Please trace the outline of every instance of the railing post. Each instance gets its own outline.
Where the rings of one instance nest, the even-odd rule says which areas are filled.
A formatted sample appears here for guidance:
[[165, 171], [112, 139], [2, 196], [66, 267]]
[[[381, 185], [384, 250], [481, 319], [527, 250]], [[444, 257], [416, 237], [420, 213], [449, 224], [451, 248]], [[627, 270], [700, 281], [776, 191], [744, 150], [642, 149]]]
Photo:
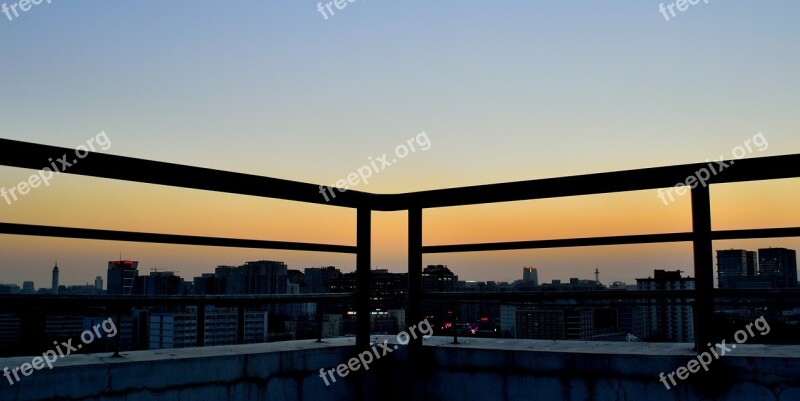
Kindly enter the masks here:
[[[417, 324], [423, 319], [422, 312], [422, 222], [422, 209], [418, 207], [408, 209], [408, 278], [409, 282], [408, 299], [408, 317], [407, 322], [411, 322], [411, 324]], [[422, 347], [422, 337], [411, 340], [409, 345], [412, 352]]]
[[693, 242], [695, 286], [694, 328], [695, 334], [695, 350], [698, 352], [706, 347], [706, 344], [712, 342], [713, 312], [713, 257], [711, 229], [710, 187], [697, 185], [691, 192], [692, 220], [694, 237]]
[[[120, 353], [121, 343], [121, 339], [122, 335], [118, 333], [115, 337], [114, 342], [114, 351], [112, 357], [116, 358], [121, 357]], [[117, 320], [115, 324], [121, 330], [122, 326], [123, 328], [122, 321], [122, 316], [120, 311], [121, 309], [117, 310], [116, 318]], [[149, 322], [146, 323], [149, 325]], [[149, 320], [149, 315], [148, 318]]]
[[205, 304], [197, 304], [196, 327], [196, 337], [197, 347], [205, 347], [205, 328], [206, 308]]
[[315, 305], [315, 318], [317, 325], [317, 343], [322, 343], [323, 335], [323, 311], [322, 309], [323, 303], [319, 301]]
[[371, 254], [371, 209], [363, 206], [357, 208], [357, 250], [356, 273], [357, 286], [356, 293], [356, 342], [359, 347], [368, 347], [369, 343], [370, 329], [370, 295], [371, 291], [370, 284]]
[[459, 304], [456, 300], [456, 302], [454, 302], [453, 315], [453, 321], [452, 325], [453, 329], [453, 340], [452, 344], [455, 345], [459, 344], [458, 339], [458, 316]]
[[245, 344], [246, 340], [245, 336], [246, 318], [246, 311], [245, 307], [241, 305], [237, 307], [237, 344]]

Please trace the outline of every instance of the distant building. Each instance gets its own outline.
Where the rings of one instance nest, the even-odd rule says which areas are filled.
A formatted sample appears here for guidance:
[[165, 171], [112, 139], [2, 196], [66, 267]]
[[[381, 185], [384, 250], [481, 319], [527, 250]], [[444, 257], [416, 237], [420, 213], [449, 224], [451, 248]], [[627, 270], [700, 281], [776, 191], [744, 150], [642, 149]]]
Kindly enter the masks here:
[[[691, 305], [686, 297], [677, 299], [655, 299], [643, 300], [647, 305], [638, 307], [635, 326], [636, 336], [646, 341], [685, 342], [694, 342], [693, 314]], [[681, 277], [681, 270], [671, 271], [655, 270], [653, 278], [636, 279], [638, 290], [645, 291], [665, 291], [688, 290], [695, 288], [695, 279]]]
[[138, 271], [138, 261], [124, 260], [117, 261], [109, 261], [107, 273], [107, 295], [130, 295], [134, 294], [134, 288]]
[[798, 287], [797, 274], [797, 266], [796, 251], [791, 249], [781, 248], [763, 248], [758, 250], [759, 268], [759, 275], [771, 279], [774, 288], [794, 288]]
[[216, 286], [218, 292], [213, 292], [216, 294], [229, 294], [227, 295], [243, 294], [242, 285], [242, 270], [240, 267], [232, 266], [218, 266], [215, 270], [214, 276], [217, 281], [214, 285]]
[[523, 269], [523, 283], [532, 285], [533, 286], [538, 286], [538, 273], [536, 268], [531, 266], [524, 266]]
[[560, 340], [566, 339], [566, 334], [565, 325], [566, 321], [565, 310], [538, 309], [528, 310], [516, 310], [516, 338]]
[[194, 293], [198, 295], [211, 295], [224, 294], [224, 290], [220, 280], [215, 273], [204, 273], [199, 277], [195, 277], [193, 280]]
[[193, 347], [197, 345], [197, 321], [195, 313], [154, 313], [149, 316], [149, 348], [152, 349]]
[[288, 278], [287, 267], [284, 262], [263, 260], [261, 261], [251, 261], [240, 267], [242, 279], [242, 294], [287, 294]]
[[21, 328], [22, 326], [20, 314], [9, 312], [0, 312], [0, 352], [2, 352], [6, 355], [10, 355], [17, 346], [21, 339], [22, 332]]
[[539, 288], [542, 291], [594, 291], [607, 290], [607, 288], [602, 284], [592, 279], [569, 278], [569, 283], [564, 283], [560, 280], [556, 279], [552, 280], [551, 283], [545, 283], [540, 285]]
[[[237, 344], [237, 337], [238, 317], [235, 311], [229, 311], [223, 309], [207, 311], [205, 318], [204, 346], [229, 345]], [[245, 322], [244, 343], [262, 343], [267, 341], [268, 337], [268, 312], [247, 312], [245, 315]]]
[[[310, 302], [311, 303], [289, 304], [283, 305], [283, 312], [287, 317], [288, 319], [295, 320], [302, 318], [310, 318], [316, 315], [316, 303]], [[301, 289], [301, 284], [289, 282], [288, 287], [288, 294], [299, 294], [303, 293]]]
[[756, 252], [739, 249], [732, 249], [728, 250], [717, 250], [718, 287], [722, 289], [731, 288], [768, 288], [771, 284], [758, 276], [758, 260]]
[[[12, 294], [19, 293], [21, 290], [20, 286], [17, 284], [0, 284], [0, 294]], [[46, 289], [43, 290], [47, 291]]]
[[85, 284], [87, 285], [77, 285], [65, 286], [61, 285], [59, 289], [59, 294], [76, 295], [97, 295], [102, 294], [102, 290], [98, 290], [94, 285]]
[[31, 294], [35, 293], [35, 286], [33, 281], [25, 281], [23, 282], [22, 291], [20, 292], [27, 294]]
[[[408, 286], [408, 273], [391, 273], [386, 269], [375, 269], [370, 271], [371, 291], [371, 307], [373, 311], [380, 310], [400, 309], [404, 307], [407, 295], [406, 290]], [[355, 272], [343, 274], [340, 278], [335, 279], [331, 281], [331, 291], [336, 293], [345, 292], [357, 292], [357, 277]], [[341, 312], [345, 314], [346, 310]]]
[[304, 270], [305, 280], [309, 293], [326, 293], [331, 292], [331, 282], [334, 280], [339, 279], [342, 275], [341, 271], [333, 266], [327, 266], [329, 267], [307, 268]]
[[453, 292], [458, 281], [458, 276], [456, 276], [450, 271], [446, 265], [428, 265], [422, 273], [423, 292]]
[[45, 318], [45, 324], [44, 329], [45, 337], [49, 340], [61, 340], [71, 338], [77, 338], [83, 332], [83, 322], [84, 318], [82, 315], [60, 314], [48, 314]]
[[182, 295], [187, 293], [185, 279], [175, 275], [175, 272], [169, 271], [151, 271], [148, 276], [137, 276], [135, 281], [136, 283], [134, 293], [146, 295]]
[[624, 337], [626, 333], [619, 331], [618, 316], [617, 308], [601, 307], [549, 307], [541, 309], [530, 307], [519, 307], [503, 305], [500, 312], [501, 316], [501, 336], [531, 339], [574, 340], [593, 340], [597, 339], [610, 340], [617, 340]]
[[52, 294], [58, 294], [59, 286], [59, 271], [58, 267], [56, 263], [52, 270], [52, 286], [51, 288]]
[[323, 314], [322, 337], [325, 338], [334, 338], [342, 336], [342, 315], [338, 314]]
[[[238, 268], [238, 274], [241, 278], [241, 294], [288, 294], [288, 271], [287, 266], [284, 262], [263, 260], [247, 262]], [[278, 316], [287, 314], [287, 305], [272, 305], [267, 306], [268, 311], [274, 315]]]
[[517, 306], [513, 305], [500, 305], [500, 337], [505, 338], [516, 338], [516, 316]]
[[103, 289], [103, 281], [101, 276], [96, 276], [95, 281], [95, 287], [98, 291], [102, 291]]

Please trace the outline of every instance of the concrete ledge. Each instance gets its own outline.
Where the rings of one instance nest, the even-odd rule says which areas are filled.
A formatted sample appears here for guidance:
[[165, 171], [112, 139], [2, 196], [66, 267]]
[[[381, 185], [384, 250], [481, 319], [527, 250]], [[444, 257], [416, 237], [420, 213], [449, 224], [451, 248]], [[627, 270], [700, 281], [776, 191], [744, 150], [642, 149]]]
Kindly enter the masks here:
[[[349, 399], [346, 395], [355, 383], [326, 387], [317, 374], [321, 367], [335, 366], [351, 357], [355, 339], [343, 338], [319, 343], [310, 340], [249, 345], [127, 352], [120, 358], [113, 358], [107, 354], [85, 355], [70, 355], [56, 362], [52, 370], [45, 368], [27, 377], [20, 375], [21, 381], [11, 386], [5, 377], [0, 377], [0, 401], [67, 400], [238, 400], [271, 399], [310, 400], [329, 399]], [[0, 368], [7, 366], [11, 368], [32, 362], [30, 357], [0, 358]]]
[[[0, 376], [0, 400], [29, 401], [54, 400], [173, 400], [177, 401], [256, 400], [461, 400], [470, 399], [595, 401], [618, 400], [734, 400], [777, 401], [800, 400], [800, 346], [739, 345], [729, 354], [711, 364], [709, 372], [694, 373], [668, 391], [659, 380], [659, 373], [671, 373], [696, 357], [690, 344], [551, 341], [461, 338], [459, 345], [451, 345], [452, 338], [434, 337], [427, 339], [418, 359], [409, 359], [408, 348], [398, 343], [395, 336], [375, 336], [373, 342], [388, 341], [393, 352], [374, 361], [367, 372], [363, 369], [326, 386], [319, 376], [319, 369], [332, 369], [358, 354], [353, 338], [330, 339], [321, 344], [310, 340], [251, 345], [129, 352], [115, 359], [106, 354], [69, 356], [56, 362], [54, 369], [37, 371], [12, 386]], [[0, 358], [0, 367], [18, 367], [32, 358]]]
[[435, 338], [427, 342], [426, 357], [435, 369], [424, 369], [418, 372], [425, 382], [427, 394], [448, 394], [447, 399], [482, 399], [529, 400], [538, 396], [550, 400], [649, 400], [746, 400], [751, 401], [800, 400], [800, 346], [737, 345], [731, 352], [710, 364], [708, 372], [701, 369], [683, 381], [675, 377], [677, 385], [668, 390], [659, 379], [659, 373], [669, 374], [696, 357], [691, 344], [674, 344], [489, 339], [460, 339], [460, 345], [449, 344], [453, 339]]

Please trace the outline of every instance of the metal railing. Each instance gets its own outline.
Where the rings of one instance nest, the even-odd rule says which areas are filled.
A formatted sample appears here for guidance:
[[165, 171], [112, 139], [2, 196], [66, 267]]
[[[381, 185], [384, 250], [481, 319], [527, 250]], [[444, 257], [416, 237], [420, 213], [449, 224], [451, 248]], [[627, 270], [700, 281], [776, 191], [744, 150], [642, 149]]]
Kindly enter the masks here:
[[[422, 306], [425, 299], [435, 299], [437, 295], [425, 295], [422, 289], [422, 258], [424, 254], [662, 243], [691, 242], [693, 246], [695, 287], [692, 293], [695, 304], [694, 322], [696, 345], [712, 341], [710, 327], [714, 298], [725, 295], [714, 288], [712, 242], [716, 240], [791, 237], [800, 237], [800, 226], [734, 230], [712, 230], [709, 186], [691, 188], [692, 231], [685, 232], [464, 244], [422, 245], [423, 209], [635, 191], [670, 187], [709, 165], [700, 163], [494, 184], [385, 195], [349, 190], [328, 201], [319, 195], [319, 185], [98, 153], [91, 153], [65, 173], [128, 181], [351, 208], [357, 210], [357, 237], [355, 246], [209, 237], [4, 223], [0, 223], [0, 233], [21, 235], [246, 248], [294, 250], [356, 254], [357, 291], [354, 296], [357, 320], [357, 343], [362, 346], [369, 344], [370, 316], [369, 294], [371, 247], [371, 215], [373, 211], [408, 211], [408, 248], [409, 298], [407, 320], [422, 321]], [[800, 154], [742, 159], [707, 180], [708, 185], [800, 177]], [[73, 150], [0, 138], [0, 165], [40, 170], [49, 158], [55, 158]], [[413, 349], [421, 348], [421, 338], [411, 342]], [[472, 294], [458, 294], [466, 299]]]

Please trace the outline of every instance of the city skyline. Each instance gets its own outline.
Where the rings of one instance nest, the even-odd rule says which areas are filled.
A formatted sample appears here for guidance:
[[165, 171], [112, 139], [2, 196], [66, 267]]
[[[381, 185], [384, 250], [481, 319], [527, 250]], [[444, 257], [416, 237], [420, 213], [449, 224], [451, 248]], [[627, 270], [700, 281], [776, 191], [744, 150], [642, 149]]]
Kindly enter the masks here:
[[[510, 277], [506, 279], [489, 279], [483, 280], [460, 276], [462, 281], [475, 282], [503, 282], [512, 283], [519, 280], [525, 281], [527, 276], [526, 271], [531, 268], [533, 280], [538, 283], [546, 283], [554, 280], [567, 281], [571, 278], [588, 279], [595, 276], [595, 270], [587, 271], [587, 275], [558, 276], [539, 265], [529, 265], [519, 266], [523, 271], [516, 277]], [[182, 271], [178, 269], [151, 267], [144, 266], [140, 273], [149, 271], [167, 273], [172, 273], [188, 282], [203, 274], [212, 272], [210, 270], [202, 270], [198, 273], [180, 274]], [[721, 267], [719, 260], [721, 254], [727, 256], [730, 252], [741, 250], [732, 248], [716, 249], [716, 254], [714, 266], [715, 276], [715, 282], [723, 273], [728, 274], [729, 267]], [[311, 266], [292, 266], [287, 263], [287, 269], [302, 270], [308, 268], [317, 268], [321, 266], [333, 266], [346, 273], [356, 271], [354, 266], [348, 270], [346, 267], [329, 264], [323, 264]], [[616, 282], [622, 282], [626, 284], [634, 284], [637, 280], [649, 277], [644, 275], [638, 275], [631, 280], [627, 281], [614, 278], [604, 279], [602, 270], [598, 272], [601, 278], [600, 283], [610, 284]], [[77, 286], [89, 284], [106, 275], [95, 275], [92, 281], [81, 282], [61, 281], [62, 285], [68, 286], [73, 285]], [[0, 278], [0, 285], [7, 284], [18, 284], [22, 289], [22, 283], [27, 282], [37, 283], [35, 279], [27, 278], [19, 282], [6, 281]], [[671, 269], [684, 271], [688, 276], [692, 278], [693, 269], [674, 266]], [[239, 266], [241, 262], [229, 264], [215, 264], [214, 268], [222, 266]], [[654, 270], [670, 270], [662, 267], [654, 267], [650, 270], [645, 270], [644, 274]], [[758, 250], [785, 249], [780, 247], [768, 246]], [[393, 273], [404, 273], [403, 269], [386, 269]], [[457, 266], [439, 263], [438, 265], [451, 266], [454, 272], [458, 273]], [[119, 263], [133, 260], [131, 259], [123, 259], [120, 254]], [[48, 269], [55, 275], [54, 269], [59, 265], [56, 261], [55, 266]], [[387, 267], [372, 266], [372, 270], [385, 269]], [[278, 259], [247, 259], [252, 261], [257, 260], [276, 260]], [[545, 272], [544, 279], [539, 276], [539, 272]], [[438, 263], [424, 263], [428, 266], [434, 266]], [[756, 274], [758, 271], [758, 261], [756, 260]], [[747, 275], [751, 276], [755, 273], [751, 270]], [[59, 272], [64, 271], [63, 262]], [[138, 266], [140, 259], [133, 262]], [[105, 262], [109, 264], [117, 259]], [[593, 269], [600, 269], [596, 264]], [[36, 288], [46, 288], [46, 286], [39, 286]], [[70, 276], [60, 276], [65, 279]], [[747, 252], [756, 255], [756, 252]], [[793, 253], [796, 250], [790, 249]]]

